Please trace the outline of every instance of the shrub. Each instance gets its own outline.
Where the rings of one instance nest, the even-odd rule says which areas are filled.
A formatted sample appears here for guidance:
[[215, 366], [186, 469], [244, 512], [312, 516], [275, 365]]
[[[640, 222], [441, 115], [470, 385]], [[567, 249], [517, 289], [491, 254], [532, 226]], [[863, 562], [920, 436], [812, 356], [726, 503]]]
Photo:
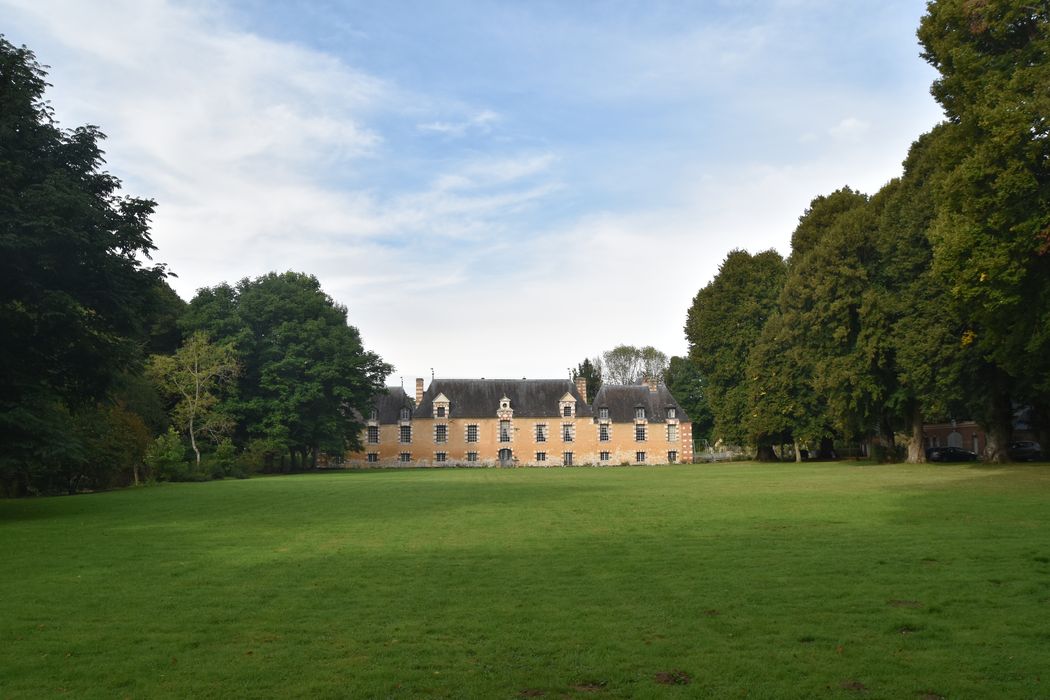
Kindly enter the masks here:
[[181, 481], [190, 480], [194, 471], [193, 467], [187, 457], [187, 449], [180, 436], [172, 427], [166, 432], [157, 437], [148, 449], [145, 458], [145, 462], [149, 470], [149, 479], [159, 481]]
[[238, 470], [236, 451], [231, 439], [225, 438], [217, 445], [214, 451], [205, 457], [206, 472], [214, 479], [221, 479], [230, 476], [234, 476]]

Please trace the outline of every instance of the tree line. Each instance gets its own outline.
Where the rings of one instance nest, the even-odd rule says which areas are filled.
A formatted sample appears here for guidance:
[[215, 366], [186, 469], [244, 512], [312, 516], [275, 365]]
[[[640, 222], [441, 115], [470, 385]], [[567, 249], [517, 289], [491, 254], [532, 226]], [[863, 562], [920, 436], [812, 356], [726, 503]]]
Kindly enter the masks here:
[[870, 196], [846, 187], [814, 199], [794, 230], [787, 260], [772, 250], [753, 254], [737, 249], [727, 256], [713, 281], [697, 292], [685, 325], [691, 362], [707, 382], [715, 435], [727, 441], [757, 446], [759, 458], [773, 458], [772, 445], [786, 442], [827, 450], [833, 439], [869, 439], [879, 457], [894, 458], [896, 433], [907, 433], [907, 460], [923, 461], [922, 426], [927, 420], [955, 416], [976, 418], [987, 430], [987, 458], [1004, 462], [1015, 408], [1025, 405], [1036, 418], [1045, 445], [1050, 403], [1050, 8], [1044, 3], [931, 1], [917, 31], [925, 57], [940, 73], [931, 90], [947, 118], [915, 141], [907, 155], [901, 175]]
[[155, 250], [149, 226], [156, 202], [122, 194], [119, 180], [103, 169], [102, 132], [95, 126], [61, 129], [46, 98], [46, 73], [30, 49], [14, 46], [0, 34], [0, 326], [5, 330], [0, 346], [0, 496], [55, 493], [120, 486], [151, 479], [198, 479], [242, 474], [261, 468], [288, 470], [316, 465], [319, 453], [355, 447], [364, 414], [392, 368], [363, 346], [358, 331], [348, 324], [346, 308], [332, 301], [313, 276], [290, 272], [200, 290], [188, 305], [167, 285], [168, 269], [150, 259]]

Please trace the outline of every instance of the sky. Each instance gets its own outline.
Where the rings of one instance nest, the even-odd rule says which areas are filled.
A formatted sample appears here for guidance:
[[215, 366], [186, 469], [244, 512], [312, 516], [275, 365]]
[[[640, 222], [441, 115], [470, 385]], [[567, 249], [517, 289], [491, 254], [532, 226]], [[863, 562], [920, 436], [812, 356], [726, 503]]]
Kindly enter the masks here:
[[122, 180], [126, 194], [156, 199], [154, 259], [178, 275], [169, 282], [187, 301], [201, 288], [286, 269], [313, 274], [361, 332], [365, 345], [396, 367], [389, 384], [426, 377], [562, 377], [583, 360], [623, 343], [655, 346], [671, 356], [688, 352], [683, 330], [688, 306], [732, 249], [789, 251], [790, 236], [811, 199], [846, 185], [871, 194], [899, 173], [910, 143], [943, 117], [928, 91], [935, 72], [923, 60], [914, 34], [926, 6], [922, 0], [756, 0], [560, 2], [340, 1], [0, 0], [1, 31], [14, 45], [26, 44], [49, 69], [50, 99], [62, 127], [96, 124], [106, 133], [107, 169]]

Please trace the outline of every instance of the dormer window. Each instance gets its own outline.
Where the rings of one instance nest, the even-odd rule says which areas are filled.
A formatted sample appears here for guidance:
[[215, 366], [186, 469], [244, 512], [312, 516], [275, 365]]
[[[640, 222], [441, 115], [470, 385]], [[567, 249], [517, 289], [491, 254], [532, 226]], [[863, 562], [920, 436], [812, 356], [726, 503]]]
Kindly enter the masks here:
[[504, 409], [508, 409], [509, 407], [509, 402], [508, 400], [505, 400], [501, 401], [501, 408]]
[[667, 418], [671, 419], [675, 419], [676, 417], [676, 408], [672, 407], [668, 407], [667, 410]]
[[646, 417], [646, 411], [644, 407], [638, 406], [635, 410], [635, 416], [636, 420], [644, 420]]
[[440, 393], [432, 399], [432, 414], [435, 419], [446, 419], [450, 414], [450, 406], [449, 399], [442, 393]]
[[405, 407], [400, 410], [400, 420], [407, 421], [411, 419], [411, 409]]
[[377, 411], [376, 409], [372, 409], [369, 416], [369, 420], [374, 421], [378, 420], [377, 419]]
[[605, 420], [609, 420], [609, 407], [599, 407], [598, 411], [598, 415], [599, 419]]
[[559, 401], [559, 414], [564, 418], [570, 418], [575, 417], [576, 399], [571, 393], [568, 392], [563, 395]]

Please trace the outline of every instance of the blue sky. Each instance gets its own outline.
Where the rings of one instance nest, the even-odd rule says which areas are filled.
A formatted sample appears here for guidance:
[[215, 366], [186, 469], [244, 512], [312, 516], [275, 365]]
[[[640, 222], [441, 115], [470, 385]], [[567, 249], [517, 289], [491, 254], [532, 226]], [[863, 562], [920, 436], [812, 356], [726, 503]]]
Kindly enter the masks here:
[[941, 118], [927, 89], [935, 74], [920, 58], [915, 33], [924, 2], [727, 2], [225, 2], [0, 0], [7, 39], [30, 46], [50, 69], [51, 99], [62, 125], [99, 124], [105, 133], [109, 167], [133, 194], [156, 198], [155, 256], [180, 276], [171, 283], [187, 299], [200, 287], [287, 268], [314, 273], [360, 329], [367, 345], [396, 366], [395, 377], [438, 376], [563, 376], [570, 366], [623, 342], [683, 353], [685, 309], [731, 249], [777, 249], [786, 254], [796, 220], [813, 197], [847, 184], [871, 192], [898, 173], [909, 144]]

